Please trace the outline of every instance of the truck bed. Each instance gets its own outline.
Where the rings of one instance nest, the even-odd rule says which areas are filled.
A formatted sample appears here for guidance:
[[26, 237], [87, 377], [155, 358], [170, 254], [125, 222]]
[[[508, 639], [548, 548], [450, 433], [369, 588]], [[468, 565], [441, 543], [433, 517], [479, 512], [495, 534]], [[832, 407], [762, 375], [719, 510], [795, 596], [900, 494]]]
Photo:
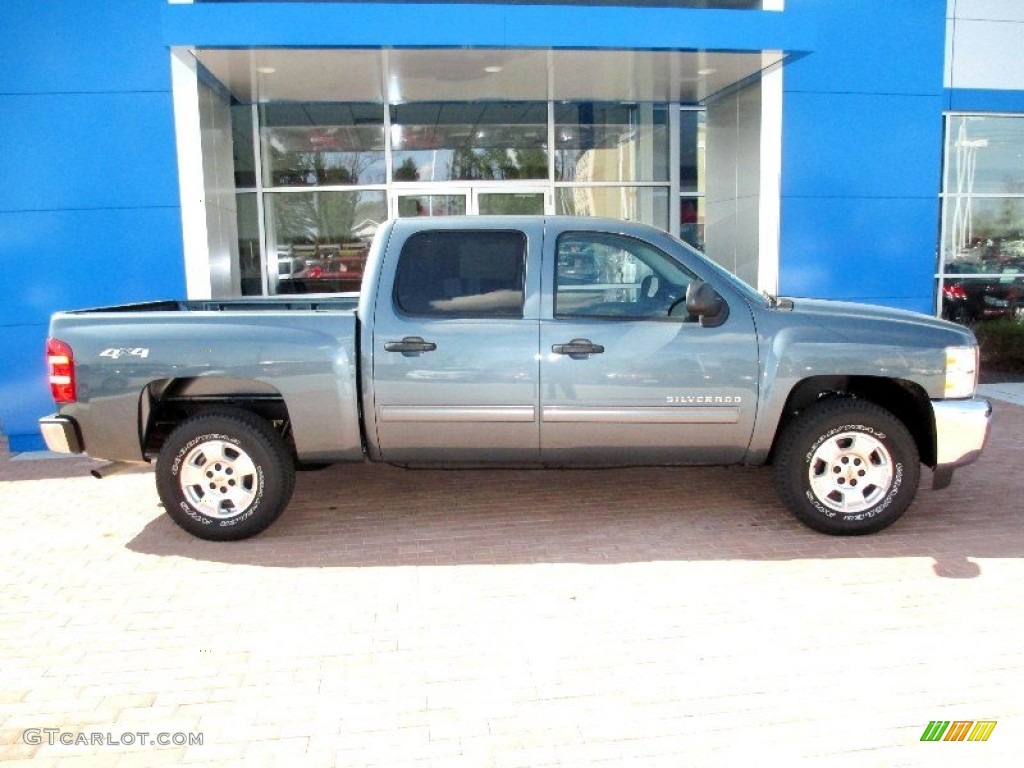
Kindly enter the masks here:
[[245, 311], [265, 311], [300, 310], [326, 312], [333, 311], [350, 311], [358, 306], [358, 293], [347, 294], [288, 296], [271, 296], [243, 298], [196, 300], [164, 300], [98, 307], [71, 311], [64, 314], [158, 312]]
[[358, 294], [186, 300], [168, 300], [99, 307], [54, 314], [49, 333], [71, 347], [76, 370], [77, 402], [66, 405], [62, 412], [76, 420], [84, 439], [84, 450], [94, 456], [114, 460], [138, 460], [145, 457], [138, 435], [153, 411], [184, 396], [210, 401], [247, 399], [265, 404], [268, 397], [285, 403], [299, 459], [307, 461], [330, 461], [362, 457], [358, 410], [356, 317]]

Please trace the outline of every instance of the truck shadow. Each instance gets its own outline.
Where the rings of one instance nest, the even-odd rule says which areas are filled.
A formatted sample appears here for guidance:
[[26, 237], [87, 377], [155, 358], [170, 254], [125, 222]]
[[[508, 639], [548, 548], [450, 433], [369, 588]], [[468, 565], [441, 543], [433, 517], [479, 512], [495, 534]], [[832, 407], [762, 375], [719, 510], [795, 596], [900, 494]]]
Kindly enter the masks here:
[[225, 563], [278, 567], [367, 567], [558, 563], [605, 564], [654, 561], [761, 560], [914, 557], [932, 557], [937, 577], [976, 578], [982, 570], [971, 558], [1020, 557], [1024, 552], [1024, 502], [1017, 464], [1024, 432], [1024, 409], [999, 406], [992, 439], [981, 461], [960, 471], [950, 489], [930, 491], [930, 472], [925, 471], [919, 496], [902, 520], [882, 533], [864, 537], [838, 538], [814, 533], [797, 522], [777, 500], [768, 468], [642, 468], [603, 470], [403, 470], [387, 466], [353, 465], [300, 474], [292, 502], [280, 520], [261, 535], [245, 541], [218, 543], [191, 538], [163, 515], [152, 521], [127, 545], [135, 552]]

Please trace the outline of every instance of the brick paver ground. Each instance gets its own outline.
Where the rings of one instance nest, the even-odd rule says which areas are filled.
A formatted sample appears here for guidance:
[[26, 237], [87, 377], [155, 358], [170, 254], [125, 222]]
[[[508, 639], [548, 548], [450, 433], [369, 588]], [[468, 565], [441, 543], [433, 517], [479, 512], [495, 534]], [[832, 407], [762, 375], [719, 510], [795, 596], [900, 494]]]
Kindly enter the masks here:
[[[63, 766], [193, 765], [526, 767], [557, 766], [1019, 765], [1024, 749], [1024, 408], [997, 402], [993, 438], [981, 462], [958, 473], [950, 490], [923, 490], [901, 523], [876, 536], [840, 540], [813, 533], [792, 520], [774, 497], [768, 470], [731, 468], [588, 471], [408, 471], [376, 466], [339, 467], [300, 476], [292, 506], [270, 531], [246, 543], [218, 544], [191, 539], [161, 514], [149, 470], [98, 481], [86, 475], [90, 460], [0, 461], [0, 759]], [[920, 743], [929, 720], [998, 720], [989, 742]], [[202, 734], [202, 745], [151, 745], [159, 734]], [[26, 744], [25, 729], [58, 729], [53, 743]], [[96, 734], [120, 744], [61, 745]]]

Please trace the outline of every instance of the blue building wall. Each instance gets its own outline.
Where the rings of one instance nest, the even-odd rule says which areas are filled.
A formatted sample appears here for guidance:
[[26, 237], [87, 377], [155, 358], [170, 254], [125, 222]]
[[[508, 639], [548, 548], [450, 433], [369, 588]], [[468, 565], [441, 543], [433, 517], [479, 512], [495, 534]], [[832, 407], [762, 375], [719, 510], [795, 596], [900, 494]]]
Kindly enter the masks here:
[[53, 310], [184, 294], [179, 197], [168, 54], [162, 40], [160, 16], [163, 0], [49, 0], [5, 0], [0, 9], [0, 20], [8, 33], [0, 50], [0, 143], [5, 157], [0, 165], [0, 268], [6, 288], [0, 310], [0, 427], [8, 435], [12, 451], [43, 448], [35, 421], [54, 407], [49, 396], [43, 350], [49, 316]]
[[934, 312], [933, 287], [937, 253], [944, 97], [945, 0], [916, 0], [911, 4], [879, 0], [787, 0], [785, 14], [813, 14], [817, 31], [816, 50], [787, 66], [784, 77], [783, 142], [780, 259], [780, 293], [857, 300], [926, 312]]
[[589, 47], [742, 50], [780, 49], [806, 54], [787, 64], [785, 75], [780, 282], [782, 293], [856, 299], [931, 312], [937, 237], [942, 111], [953, 99], [942, 87], [945, 0], [896, 3], [877, 0], [787, 0], [784, 13], [600, 6], [245, 3], [169, 5], [162, 0], [4, 0], [0, 20], [11, 33], [0, 50], [0, 141], [6, 155], [0, 171], [0, 250], [7, 298], [0, 308], [0, 425], [17, 451], [41, 446], [34, 421], [50, 409], [42, 349], [48, 315], [56, 309], [184, 295], [184, 282], [168, 46], [430, 46]]

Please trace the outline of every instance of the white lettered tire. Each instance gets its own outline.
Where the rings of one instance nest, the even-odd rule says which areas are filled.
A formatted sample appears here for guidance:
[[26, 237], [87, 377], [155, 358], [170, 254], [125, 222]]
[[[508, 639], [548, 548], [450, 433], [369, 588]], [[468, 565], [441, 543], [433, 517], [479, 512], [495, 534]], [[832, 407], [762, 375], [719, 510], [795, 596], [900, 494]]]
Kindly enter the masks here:
[[221, 541], [244, 539], [263, 531], [278, 518], [288, 504], [294, 485], [294, 467], [289, 453], [281, 439], [266, 421], [248, 412], [236, 409], [226, 409], [201, 413], [181, 423], [166, 440], [159, 454], [156, 467], [157, 490], [166, 511], [177, 525], [198, 538]]
[[799, 520], [815, 530], [832, 535], [862, 535], [885, 529], [901, 517], [916, 496], [920, 475], [920, 459], [915, 441], [901, 421], [884, 409], [872, 403], [848, 398], [834, 398], [814, 404], [788, 424], [777, 446], [774, 469], [776, 486], [780, 498]]

